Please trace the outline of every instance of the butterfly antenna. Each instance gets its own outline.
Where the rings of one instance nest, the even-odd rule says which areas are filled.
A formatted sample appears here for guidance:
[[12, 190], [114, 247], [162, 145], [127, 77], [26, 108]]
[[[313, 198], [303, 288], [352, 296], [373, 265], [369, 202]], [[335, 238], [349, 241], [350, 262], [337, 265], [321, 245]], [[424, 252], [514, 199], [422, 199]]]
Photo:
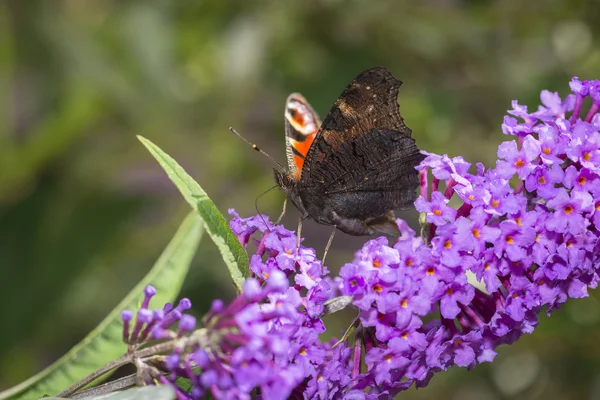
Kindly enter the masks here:
[[251, 146], [253, 149], [259, 152], [267, 157], [272, 161], [279, 166], [282, 171], [285, 171], [285, 167], [281, 164], [273, 157], [261, 149], [255, 144], [251, 142], [244, 137], [232, 127], [229, 127], [230, 131], [236, 135], [241, 139]]
[[269, 223], [268, 225], [265, 219], [264, 220], [263, 214], [259, 211], [258, 204], [258, 200], [263, 196], [278, 186], [276, 185], [274, 185], [274, 186], [265, 191], [258, 196], [255, 200], [255, 208], [257, 212], [263, 222], [267, 228], [268, 229], [269, 227]]

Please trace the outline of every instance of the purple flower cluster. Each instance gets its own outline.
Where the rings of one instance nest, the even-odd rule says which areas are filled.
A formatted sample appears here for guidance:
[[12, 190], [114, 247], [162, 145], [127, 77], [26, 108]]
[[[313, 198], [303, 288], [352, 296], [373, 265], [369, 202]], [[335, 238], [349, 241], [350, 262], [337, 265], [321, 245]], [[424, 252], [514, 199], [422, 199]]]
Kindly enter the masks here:
[[[156, 291], [150, 286], [146, 287], [144, 301], [137, 313], [136, 323], [131, 330], [132, 311], [122, 311], [123, 339], [132, 351], [149, 340], [172, 341], [174, 350], [164, 361], [166, 376], [157, 371], [153, 373], [142, 373], [148, 385], [157, 382], [171, 385], [175, 388], [178, 399], [199, 399], [209, 395], [221, 399], [250, 399], [252, 391], [258, 389], [263, 396], [270, 399], [287, 399], [294, 388], [304, 380], [303, 361], [291, 362], [290, 355], [295, 354], [298, 359], [312, 357], [310, 346], [300, 347], [291, 340], [299, 334], [307, 340], [317, 342], [317, 334], [314, 329], [302, 328], [304, 317], [298, 310], [302, 300], [289, 285], [287, 278], [281, 271], [273, 271], [268, 278], [261, 281], [250, 277], [244, 284], [243, 293], [226, 307], [221, 300], [215, 300], [210, 310], [202, 319], [200, 329], [195, 330], [196, 318], [182, 313], [192, 305], [188, 299], [183, 299], [175, 309], [169, 303], [162, 309], [148, 310], [149, 301]], [[176, 385], [176, 380], [179, 376], [189, 380], [191, 388], [185, 392]], [[137, 360], [138, 368], [153, 369]], [[171, 329], [177, 321], [178, 329]]]
[[[517, 138], [499, 145], [497, 167], [487, 170], [479, 163], [474, 174], [469, 173], [470, 165], [461, 158], [429, 154], [418, 168], [422, 175], [421, 197], [414, 204], [426, 219], [425, 238], [418, 237], [404, 224], [400, 224], [402, 235], [391, 247], [384, 238], [369, 241], [340, 272], [342, 294], [354, 296], [353, 304], [359, 308], [362, 326], [374, 330], [375, 340], [365, 356], [367, 371], [361, 376], [360, 387], [371, 387], [373, 392], [397, 393], [413, 384], [425, 386], [434, 373], [455, 365], [471, 368], [478, 363], [493, 360], [497, 345], [512, 342], [524, 333], [531, 333], [538, 322], [538, 313], [545, 307], [548, 314], [567, 299], [586, 296], [588, 287], [594, 288], [598, 285], [600, 222], [600, 183], [600, 81], [579, 81], [576, 77], [570, 82], [573, 93], [563, 100], [555, 93], [541, 92], [542, 107], [532, 113], [515, 101], [503, 125], [503, 132]], [[593, 105], [585, 117], [580, 119], [582, 101], [591, 96]], [[467, 278], [470, 272], [486, 289], [476, 289]], [[432, 175], [432, 193], [428, 193], [426, 183], [429, 169]], [[456, 208], [449, 203], [456, 194]], [[513, 180], [517, 182], [514, 188], [509, 184]]]
[[[474, 168], [462, 158], [428, 154], [420, 165], [421, 195], [414, 204], [422, 216], [422, 236], [417, 236], [404, 221], [397, 221], [401, 236], [391, 244], [383, 237], [368, 241], [333, 279], [312, 250], [298, 245], [295, 233], [258, 216], [244, 219], [232, 210], [231, 229], [246, 248], [256, 248], [250, 259], [251, 278], [246, 281], [243, 294], [227, 307], [217, 301], [202, 322], [202, 328], [190, 333], [196, 323], [184, 323], [182, 312], [188, 304], [148, 312], [148, 298], [138, 313], [136, 325], [130, 330], [131, 313], [123, 313], [125, 342], [133, 345], [150, 336], [157, 339], [197, 338], [191, 349], [178, 348], [167, 360], [171, 383], [176, 377], [187, 377], [194, 387], [189, 393], [178, 392], [180, 398], [200, 398], [207, 394], [219, 399], [254, 398], [388, 399], [413, 385], [424, 387], [435, 373], [456, 365], [470, 368], [494, 359], [497, 345], [507, 344], [534, 330], [541, 310], [549, 314], [569, 298], [582, 297], [598, 285], [600, 259], [600, 82], [571, 80], [572, 93], [565, 98], [543, 90], [539, 109], [531, 113], [516, 101], [502, 125], [503, 132], [515, 138], [500, 145], [495, 168], [486, 169], [481, 163]], [[348, 339], [338, 343], [322, 343], [317, 336], [326, 330], [321, 318], [326, 311], [326, 302], [338, 295], [348, 296], [359, 311], [360, 325]], [[582, 116], [582, 105], [587, 96], [591, 99], [591, 109]], [[167, 329], [179, 319], [178, 332]]]
[[[272, 327], [272, 333], [281, 330], [291, 331], [287, 360], [289, 364], [297, 367], [301, 378], [292, 394], [292, 398], [340, 398], [351, 386], [352, 361], [350, 349], [344, 343], [333, 348], [333, 343], [321, 343], [317, 335], [326, 331], [320, 316], [324, 311], [324, 302], [331, 298], [333, 289], [325, 277], [329, 272], [317, 258], [314, 249], [301, 246], [297, 250], [297, 238], [295, 233], [280, 226], [272, 226], [265, 217], [259, 216], [243, 219], [233, 210], [228, 211], [234, 217], [229, 226], [246, 248], [251, 239], [255, 241], [256, 251], [250, 258], [250, 269], [256, 280], [262, 282], [275, 274], [282, 274], [293, 283], [288, 289], [284, 297], [272, 297], [261, 306], [268, 308], [293, 307], [301, 316], [292, 323], [284, 322]], [[260, 239], [252, 239], [256, 232], [261, 233]], [[262, 392], [263, 398], [269, 399], [274, 397]], [[357, 368], [353, 375], [358, 375]]]
[[[156, 293], [156, 289], [152, 286], [147, 286], [144, 290], [144, 298], [140, 307], [137, 311], [135, 320], [135, 324], [131, 328], [131, 322], [135, 313], [129, 310], [124, 310], [121, 314], [121, 319], [123, 323], [123, 342], [127, 344], [132, 348], [149, 340], [172, 339], [182, 336], [194, 330], [196, 324], [196, 320], [193, 316], [183, 313], [191, 307], [191, 303], [189, 299], [185, 298], [180, 301], [175, 308], [169, 303], [165, 304], [162, 309], [149, 310], [149, 304], [152, 298]], [[172, 326], [178, 322], [178, 330], [174, 331], [170, 330]]]

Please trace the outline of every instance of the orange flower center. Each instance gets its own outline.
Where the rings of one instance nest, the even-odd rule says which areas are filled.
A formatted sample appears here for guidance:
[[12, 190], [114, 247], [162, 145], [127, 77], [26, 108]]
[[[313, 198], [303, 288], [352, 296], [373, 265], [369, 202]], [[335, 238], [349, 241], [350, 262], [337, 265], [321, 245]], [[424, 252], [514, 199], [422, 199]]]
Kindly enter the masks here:
[[538, 183], [543, 185], [546, 184], [546, 180], [544, 176], [540, 176], [538, 179]]
[[492, 199], [491, 205], [495, 208], [497, 208], [498, 207], [500, 202], [498, 201], [500, 200], [495, 199], [493, 201]]
[[426, 271], [426, 274], [431, 275], [433, 275], [435, 273], [435, 269], [433, 267], [429, 267]]
[[437, 216], [441, 216], [442, 214], [441, 210], [437, 209], [435, 209], [433, 210], [433, 214], [435, 214]]
[[382, 265], [381, 264], [380, 262], [376, 257], [373, 261], [373, 267], [378, 268]]
[[512, 236], [508, 235], [510, 236], [507, 236], [505, 240], [507, 244], [514, 244], [514, 240]]
[[515, 167], [520, 168], [524, 166], [525, 165], [525, 161], [520, 159], [518, 160], [514, 163]]
[[472, 233], [475, 238], [479, 239], [480, 237], [480, 230], [476, 228], [472, 230]]
[[591, 157], [591, 154], [588, 152], [587, 152], [583, 154], [583, 159], [586, 161], [590, 161]]
[[373, 290], [378, 293], [381, 293], [383, 290], [381, 286], [382, 285], [377, 284], [373, 286]]
[[586, 182], [586, 178], [582, 176], [583, 177], [579, 177], [578, 179], [578, 183], [581, 185], [584, 185]]
[[406, 299], [403, 299], [401, 302], [401, 307], [403, 308], [407, 308], [408, 303]]
[[545, 155], [549, 155], [551, 153], [551, 149], [547, 147], [543, 147], [542, 150], [542, 151]]
[[566, 215], [568, 215], [572, 213], [574, 211], [572, 206], [568, 205], [564, 207], [564, 211]]
[[453, 248], [452, 247], [452, 243], [448, 240], [444, 242], [444, 248], [449, 249]]

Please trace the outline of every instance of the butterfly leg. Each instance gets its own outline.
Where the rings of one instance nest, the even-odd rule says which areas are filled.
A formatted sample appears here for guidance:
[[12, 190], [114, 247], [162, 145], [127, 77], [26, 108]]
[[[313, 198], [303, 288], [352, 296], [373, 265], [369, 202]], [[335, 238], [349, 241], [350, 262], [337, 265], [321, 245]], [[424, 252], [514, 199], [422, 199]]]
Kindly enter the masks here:
[[334, 224], [332, 232], [326, 245], [324, 253], [322, 260], [322, 264], [324, 265], [325, 260], [328, 253], [328, 251], [331, 245], [336, 232], [337, 227]]
[[275, 223], [275, 225], [279, 225], [284, 215], [285, 215], [287, 203], [287, 197], [286, 197], [283, 204], [283, 209], [280, 215]]
[[300, 244], [301, 240], [302, 224], [303, 219], [301, 216], [299, 219], [297, 233], [297, 239], [296, 256], [299, 252]]

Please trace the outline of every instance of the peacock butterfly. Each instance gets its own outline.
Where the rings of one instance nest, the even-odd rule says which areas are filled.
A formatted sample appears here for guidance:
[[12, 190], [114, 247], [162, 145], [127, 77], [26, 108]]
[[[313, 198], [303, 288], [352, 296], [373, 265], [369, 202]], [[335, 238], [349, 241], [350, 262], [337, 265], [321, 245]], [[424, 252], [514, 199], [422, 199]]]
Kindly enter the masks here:
[[277, 184], [301, 213], [301, 219], [310, 218], [321, 224], [332, 226], [350, 235], [369, 235], [378, 232], [393, 234], [398, 232], [393, 210], [409, 207], [416, 200], [419, 176], [415, 168], [424, 157], [420, 152], [400, 113], [397, 100], [398, 90], [402, 83], [381, 66], [363, 71], [349, 83], [321, 124], [318, 116], [311, 106], [300, 94], [294, 93], [287, 98], [285, 109], [285, 123], [288, 171], [274, 170]]

